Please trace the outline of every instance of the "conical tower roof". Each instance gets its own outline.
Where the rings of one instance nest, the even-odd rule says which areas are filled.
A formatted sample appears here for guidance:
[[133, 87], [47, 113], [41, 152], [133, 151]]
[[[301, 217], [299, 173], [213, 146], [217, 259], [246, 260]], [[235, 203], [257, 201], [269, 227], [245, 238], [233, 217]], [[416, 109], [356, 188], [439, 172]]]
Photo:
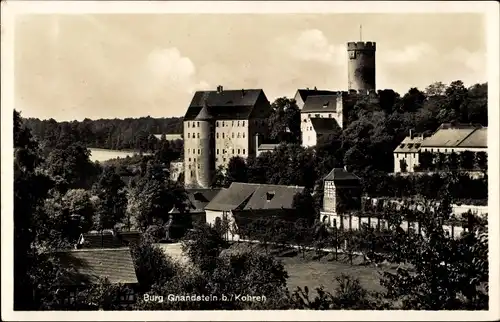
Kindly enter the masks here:
[[210, 120], [214, 119], [213, 115], [210, 113], [210, 109], [205, 100], [201, 109], [198, 114], [195, 118], [195, 120], [202, 121], [206, 120]]

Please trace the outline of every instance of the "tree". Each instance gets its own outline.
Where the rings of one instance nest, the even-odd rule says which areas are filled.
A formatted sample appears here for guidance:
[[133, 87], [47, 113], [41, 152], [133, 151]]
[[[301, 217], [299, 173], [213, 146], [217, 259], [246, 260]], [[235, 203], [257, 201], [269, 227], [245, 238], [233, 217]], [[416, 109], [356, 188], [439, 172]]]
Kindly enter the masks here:
[[216, 259], [222, 250], [228, 248], [228, 244], [221, 232], [206, 224], [197, 224], [194, 230], [188, 232], [182, 242], [182, 250], [188, 256], [192, 263], [198, 267], [203, 272], [212, 272], [216, 264]]
[[294, 99], [289, 99], [285, 97], [281, 97], [276, 99], [272, 104], [271, 107], [273, 111], [269, 119], [268, 125], [271, 130], [271, 139], [281, 142], [299, 143], [301, 138], [300, 119], [300, 111]]
[[244, 159], [238, 156], [232, 157], [229, 161], [227, 170], [225, 174], [224, 185], [225, 187], [229, 187], [232, 182], [240, 182], [244, 183], [248, 182], [247, 166]]
[[44, 200], [53, 184], [51, 179], [37, 169], [43, 160], [37, 143], [33, 138], [29, 129], [24, 126], [19, 112], [14, 111], [14, 237], [14, 309], [35, 309], [38, 305], [33, 295], [33, 291], [39, 275], [35, 275], [37, 253], [33, 246], [38, 234], [39, 223], [43, 223], [43, 215], [40, 211]]
[[[117, 224], [122, 222], [125, 217], [127, 202], [127, 197], [125, 188], [125, 184], [121, 178], [116, 172], [116, 168], [112, 167], [106, 167], [100, 177], [98, 182], [94, 185], [93, 189], [99, 201], [97, 209], [96, 218], [94, 222], [95, 227], [94, 228], [98, 230], [107, 229], [112, 229]], [[128, 221], [127, 225], [130, 229], [130, 224]]]
[[312, 224], [318, 217], [319, 213], [319, 209], [316, 209], [315, 205], [315, 201], [309, 190], [305, 189], [304, 191], [296, 193], [294, 197], [292, 203], [292, 207], [296, 212], [298, 217], [302, 218], [307, 219], [308, 224]]
[[147, 241], [143, 240], [143, 241], [131, 249], [137, 277], [139, 282], [141, 292], [148, 292], [154, 284], [163, 285], [173, 278], [180, 268], [178, 264], [165, 254], [162, 249], [154, 245]]
[[[444, 199], [438, 204], [429, 203], [417, 216], [424, 236], [415, 234], [400, 235], [399, 240], [392, 244], [396, 247], [392, 250], [392, 258], [397, 261], [407, 263], [406, 267], [400, 267], [396, 273], [385, 272], [381, 284], [387, 288], [386, 296], [390, 299], [401, 301], [403, 309], [435, 310], [486, 309], [488, 305], [488, 297], [483, 290], [487, 288], [488, 273], [486, 268], [488, 265], [486, 253], [487, 245], [487, 233], [482, 229], [469, 223], [469, 233], [457, 239], [453, 239], [447, 236], [442, 228], [443, 222], [449, 218], [450, 209], [449, 203]], [[476, 256], [472, 255], [473, 250], [479, 251]], [[430, 212], [431, 205], [436, 211]], [[478, 234], [478, 229], [483, 232]]]
[[74, 143], [64, 148], [57, 148], [51, 151], [46, 162], [48, 172], [50, 176], [61, 178], [59, 190], [64, 193], [66, 189], [75, 188], [88, 188], [91, 186], [94, 176], [98, 174], [98, 170], [89, 158], [91, 152], [79, 143]]

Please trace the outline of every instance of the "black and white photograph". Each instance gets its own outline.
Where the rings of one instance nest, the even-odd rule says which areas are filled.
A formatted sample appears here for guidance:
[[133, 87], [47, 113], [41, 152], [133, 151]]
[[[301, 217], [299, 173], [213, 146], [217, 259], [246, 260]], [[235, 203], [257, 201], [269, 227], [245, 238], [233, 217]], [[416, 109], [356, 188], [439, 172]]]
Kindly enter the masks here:
[[498, 204], [499, 10], [498, 2], [367, 2], [137, 1], [2, 1], [2, 320], [192, 320], [401, 320], [495, 320], [499, 318]]

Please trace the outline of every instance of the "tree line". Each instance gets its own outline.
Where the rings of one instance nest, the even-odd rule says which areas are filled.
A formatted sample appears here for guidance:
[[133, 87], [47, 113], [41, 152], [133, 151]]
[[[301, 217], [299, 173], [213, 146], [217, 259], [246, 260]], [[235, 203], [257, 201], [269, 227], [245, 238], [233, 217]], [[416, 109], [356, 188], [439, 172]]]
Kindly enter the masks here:
[[160, 118], [155, 118], [149, 117], [117, 119], [103, 119], [95, 120], [85, 119], [82, 121], [70, 121], [58, 122], [54, 119], [44, 120], [33, 118], [29, 118], [25, 119], [25, 123], [31, 130], [41, 145], [50, 148], [56, 147], [58, 145], [68, 145], [68, 143], [79, 143], [86, 147], [119, 150], [131, 150], [139, 152], [153, 151], [159, 149], [160, 145], [160, 140], [151, 135], [156, 134], [182, 134], [182, 117]]

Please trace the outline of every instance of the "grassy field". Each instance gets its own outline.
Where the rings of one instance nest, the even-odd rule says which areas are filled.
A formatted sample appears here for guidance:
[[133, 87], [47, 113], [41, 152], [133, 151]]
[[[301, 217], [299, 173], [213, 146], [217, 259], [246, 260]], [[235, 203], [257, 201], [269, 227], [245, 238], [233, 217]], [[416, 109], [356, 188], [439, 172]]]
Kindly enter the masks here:
[[[303, 288], [307, 286], [311, 292], [322, 285], [328, 291], [333, 293], [337, 286], [336, 278], [343, 273], [359, 279], [362, 286], [369, 291], [385, 291], [379, 282], [381, 269], [375, 267], [370, 265], [362, 265], [363, 260], [360, 258], [353, 259], [353, 265], [351, 265], [348, 259], [339, 255], [338, 260], [335, 260], [334, 254], [328, 254], [322, 255], [320, 259], [317, 254], [313, 251], [306, 252], [304, 256], [295, 250], [282, 250], [270, 249], [269, 253], [273, 255], [278, 259], [282, 261], [289, 275], [288, 282], [287, 280], [289, 290], [292, 291], [299, 287]], [[264, 252], [260, 245], [235, 245], [230, 248], [252, 248]]]

